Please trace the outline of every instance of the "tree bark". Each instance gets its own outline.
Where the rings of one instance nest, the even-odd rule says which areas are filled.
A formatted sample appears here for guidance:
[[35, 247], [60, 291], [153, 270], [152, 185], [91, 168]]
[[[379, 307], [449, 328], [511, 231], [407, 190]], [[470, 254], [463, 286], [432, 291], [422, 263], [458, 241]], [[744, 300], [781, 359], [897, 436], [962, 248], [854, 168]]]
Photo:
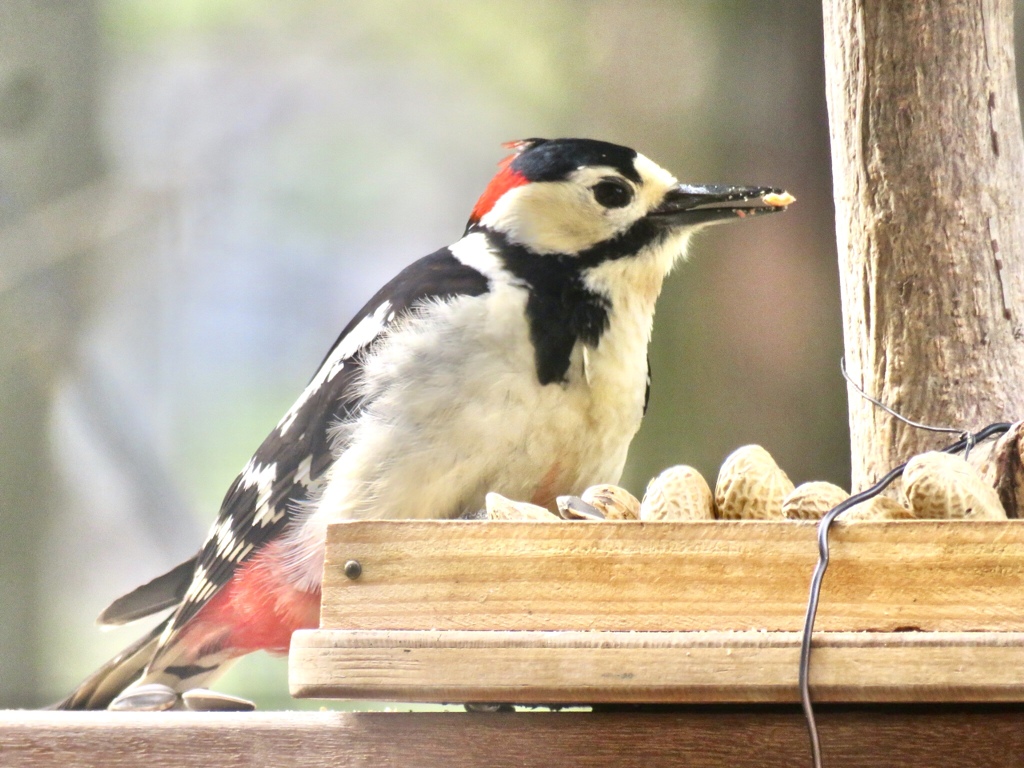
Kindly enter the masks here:
[[[1024, 416], [1024, 153], [1013, 56], [1013, 3], [1009, 0], [824, 0], [825, 56], [847, 369], [868, 393], [915, 421], [968, 429]], [[851, 390], [849, 397], [853, 487], [859, 490], [910, 455], [948, 443], [951, 438], [907, 427]]]

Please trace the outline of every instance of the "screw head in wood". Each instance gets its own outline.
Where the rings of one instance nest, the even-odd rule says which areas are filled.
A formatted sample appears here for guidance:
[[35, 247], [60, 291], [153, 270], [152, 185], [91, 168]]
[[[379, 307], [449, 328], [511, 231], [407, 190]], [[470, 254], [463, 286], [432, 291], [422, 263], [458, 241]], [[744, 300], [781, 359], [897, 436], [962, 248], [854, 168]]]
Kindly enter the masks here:
[[346, 562], [344, 566], [344, 572], [346, 577], [352, 580], [358, 579], [362, 573], [362, 567], [360, 561], [352, 559]]

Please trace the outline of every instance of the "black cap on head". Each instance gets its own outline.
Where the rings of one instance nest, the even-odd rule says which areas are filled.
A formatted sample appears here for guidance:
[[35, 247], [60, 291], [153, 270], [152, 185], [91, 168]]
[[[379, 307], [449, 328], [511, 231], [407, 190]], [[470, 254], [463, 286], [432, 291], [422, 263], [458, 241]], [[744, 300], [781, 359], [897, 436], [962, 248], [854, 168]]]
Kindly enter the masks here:
[[510, 169], [524, 176], [531, 182], [544, 181], [555, 181], [567, 178], [571, 173], [580, 167], [602, 165], [612, 167], [630, 180], [640, 183], [641, 179], [633, 164], [638, 152], [629, 148], [601, 141], [588, 139], [563, 138], [550, 140], [533, 138], [512, 143], [513, 147], [519, 150], [510, 165]]

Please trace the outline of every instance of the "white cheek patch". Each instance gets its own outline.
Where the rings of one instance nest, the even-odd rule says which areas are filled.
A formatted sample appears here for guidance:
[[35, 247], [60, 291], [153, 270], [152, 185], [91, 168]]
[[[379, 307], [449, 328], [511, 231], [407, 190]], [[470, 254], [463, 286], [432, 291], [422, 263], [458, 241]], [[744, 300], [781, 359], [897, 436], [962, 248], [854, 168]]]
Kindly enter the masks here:
[[597, 212], [589, 200], [589, 191], [567, 181], [553, 182], [538, 182], [511, 189], [502, 196], [480, 222], [485, 227], [503, 233], [513, 242], [524, 245], [539, 254], [563, 253], [575, 253], [611, 235], [614, 231]]
[[594, 199], [592, 188], [607, 177], [623, 177], [615, 168], [600, 166], [578, 168], [564, 181], [536, 182], [510, 189], [501, 196], [480, 222], [483, 226], [505, 234], [511, 241], [524, 245], [539, 254], [562, 253], [577, 253], [617, 236], [661, 203], [667, 191], [677, 184], [675, 177], [642, 155], [637, 155], [633, 165], [642, 182], [638, 185], [629, 181], [636, 194], [630, 204], [617, 208], [606, 208]]
[[606, 178], [622, 176], [612, 167], [598, 166], [578, 168], [564, 181], [538, 182], [508, 190], [481, 221], [483, 225], [507, 235], [512, 241], [526, 246], [537, 253], [577, 253], [614, 237], [624, 231], [648, 211], [640, 194], [630, 204], [619, 208], [606, 208], [595, 200], [592, 188]]

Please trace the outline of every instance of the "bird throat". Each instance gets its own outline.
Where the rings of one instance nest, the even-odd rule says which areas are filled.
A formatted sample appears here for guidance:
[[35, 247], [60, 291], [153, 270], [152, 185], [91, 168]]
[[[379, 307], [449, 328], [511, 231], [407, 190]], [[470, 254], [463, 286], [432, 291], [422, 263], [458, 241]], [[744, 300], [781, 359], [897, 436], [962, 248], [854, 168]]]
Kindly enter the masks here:
[[539, 255], [520, 245], [510, 243], [499, 234], [489, 232], [488, 236], [504, 266], [510, 273], [530, 286], [526, 314], [535, 351], [536, 374], [541, 385], [565, 382], [570, 365], [571, 355], [577, 340], [591, 346], [596, 346], [609, 325], [611, 302], [608, 297], [594, 291], [585, 284], [578, 259], [560, 254]]

